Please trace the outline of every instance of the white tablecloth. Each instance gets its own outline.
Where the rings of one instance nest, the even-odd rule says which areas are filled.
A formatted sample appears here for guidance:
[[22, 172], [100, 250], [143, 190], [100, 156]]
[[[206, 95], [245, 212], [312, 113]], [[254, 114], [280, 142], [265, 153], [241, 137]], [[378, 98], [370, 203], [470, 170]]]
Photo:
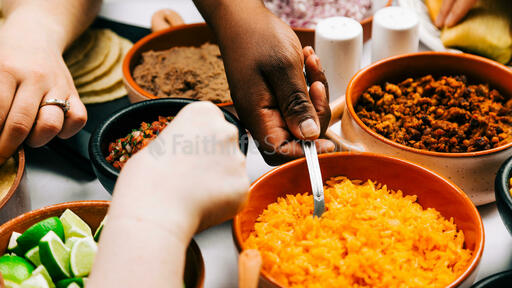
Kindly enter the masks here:
[[[78, 169], [62, 156], [46, 148], [27, 151], [28, 166], [27, 173], [27, 186], [31, 195], [33, 209], [57, 203], [77, 200], [102, 199], [109, 200], [110, 196], [103, 188], [97, 180], [90, 180]], [[230, 223], [224, 223], [200, 234], [195, 237], [201, 249], [205, 262], [206, 274], [205, 287], [220, 288], [237, 287], [237, 253], [232, 239]], [[495, 204], [489, 204], [479, 208], [484, 223], [486, 239], [484, 252], [478, 273], [477, 280], [492, 274], [506, 270], [512, 269], [512, 238], [507, 232], [499, 216]], [[157, 10], [166, 7], [175, 9], [183, 16], [186, 22], [198, 22], [202, 19], [190, 0], [164, 0], [158, 1], [138, 0], [130, 0], [114, 1], [110, 0], [105, 3], [101, 11], [101, 15], [121, 22], [148, 27], [152, 13]], [[249, 147], [247, 171], [252, 182], [271, 168], [265, 164], [252, 142]], [[370, 43], [366, 43], [364, 51], [363, 64], [369, 64], [369, 47]], [[339, 124], [334, 127], [335, 131], [339, 131]]]

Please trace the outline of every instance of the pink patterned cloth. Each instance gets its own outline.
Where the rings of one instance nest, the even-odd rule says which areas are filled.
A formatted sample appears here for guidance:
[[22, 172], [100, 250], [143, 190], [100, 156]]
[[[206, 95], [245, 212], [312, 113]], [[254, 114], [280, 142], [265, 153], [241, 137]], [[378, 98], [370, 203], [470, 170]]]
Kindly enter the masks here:
[[370, 10], [372, 5], [372, 0], [264, 0], [266, 7], [292, 27], [314, 28], [319, 21], [326, 18], [337, 16], [349, 17], [359, 21], [363, 20]]

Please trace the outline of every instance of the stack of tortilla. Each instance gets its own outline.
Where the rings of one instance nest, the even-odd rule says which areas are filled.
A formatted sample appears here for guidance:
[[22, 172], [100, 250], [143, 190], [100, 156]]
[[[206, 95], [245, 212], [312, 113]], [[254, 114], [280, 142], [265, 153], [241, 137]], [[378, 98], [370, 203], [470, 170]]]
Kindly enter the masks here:
[[[512, 57], [512, 2], [503, 0], [479, 0], [475, 6], [471, 9], [467, 15], [461, 22], [454, 26], [449, 28], [443, 28], [441, 34], [441, 40], [445, 47], [452, 47], [487, 57], [501, 63], [505, 64], [510, 62]], [[434, 23], [442, 5], [442, 0], [425, 0], [430, 16]]]
[[127, 94], [122, 81], [122, 64], [124, 57], [133, 44], [130, 41], [120, 36], [108, 29], [89, 29], [72, 44], [64, 54], [64, 59], [70, 71], [81, 99], [84, 104], [102, 103], [120, 98]]

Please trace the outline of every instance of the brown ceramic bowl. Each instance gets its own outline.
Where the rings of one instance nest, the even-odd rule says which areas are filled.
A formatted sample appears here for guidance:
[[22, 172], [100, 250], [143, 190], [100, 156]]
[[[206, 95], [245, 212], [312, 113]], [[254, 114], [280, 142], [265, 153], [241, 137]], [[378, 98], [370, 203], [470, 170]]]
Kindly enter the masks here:
[[1, 224], [9, 220], [30, 210], [30, 196], [28, 192], [25, 188], [25, 165], [26, 167], [25, 159], [25, 155], [23, 147], [20, 147], [18, 151], [14, 156], [16, 161], [18, 165], [16, 177], [13, 184], [10, 188], [6, 195], [0, 201], [0, 224]]
[[512, 155], [512, 142], [493, 149], [476, 152], [460, 153], [449, 153], [435, 152], [418, 149], [399, 144], [378, 134], [365, 125], [356, 114], [354, 108], [359, 98], [366, 89], [375, 84], [382, 84], [386, 82], [397, 83], [409, 77], [417, 77], [430, 74], [434, 76], [449, 75], [466, 75], [471, 82], [487, 83], [505, 95], [512, 96], [512, 70], [507, 67], [489, 59], [469, 54], [459, 54], [444, 52], [421, 52], [392, 57], [377, 62], [359, 71], [350, 81], [346, 93], [346, 108], [342, 117], [341, 128], [342, 138], [352, 147], [358, 147], [354, 150], [378, 153], [389, 155], [417, 163], [433, 170], [452, 181], [466, 193], [476, 205], [486, 204], [494, 201], [494, 178], [501, 164]]
[[[435, 208], [446, 218], [453, 217], [454, 221], [458, 228], [464, 231], [466, 248], [471, 249], [473, 254], [470, 264], [461, 275], [447, 287], [456, 287], [463, 283], [472, 283], [483, 251], [484, 243], [484, 230], [481, 218], [475, 206], [463, 191], [449, 181], [429, 170], [418, 165], [399, 159], [377, 154], [340, 152], [320, 155], [319, 160], [324, 181], [332, 177], [342, 175], [352, 179], [366, 180], [370, 179], [385, 184], [391, 189], [400, 190], [406, 195], [417, 195], [419, 204], [426, 208]], [[245, 249], [245, 241], [253, 230], [256, 219], [268, 205], [275, 202], [278, 197], [283, 197], [287, 194], [305, 193], [303, 191], [311, 191], [307, 167], [304, 157], [283, 165], [267, 173], [254, 182], [250, 188], [247, 207], [234, 218], [233, 227], [234, 240], [239, 249]], [[282, 287], [267, 272], [261, 272], [260, 287]]]
[[[152, 50], [156, 51], [169, 49], [173, 47], [184, 46], [194, 46], [198, 47], [205, 43], [217, 43], [213, 31], [204, 23], [198, 23], [196, 24], [188, 24], [172, 27], [152, 33], [135, 43], [124, 58], [123, 65], [123, 81], [127, 90], [129, 99], [131, 103], [143, 101], [151, 99], [157, 99], [158, 97], [142, 89], [135, 81], [132, 76], [132, 72], [136, 65], [140, 63], [142, 53]], [[313, 46], [314, 42], [314, 33], [305, 29], [296, 29], [296, 32], [303, 46]], [[216, 104], [219, 106], [226, 108], [231, 112], [234, 111], [232, 102]]]
[[[53, 216], [59, 217], [66, 209], [70, 209], [79, 216], [91, 227], [92, 231], [95, 231], [105, 216], [109, 206], [110, 201], [77, 201], [58, 204], [31, 211], [13, 219], [6, 223], [0, 226], [0, 255], [4, 255], [12, 232], [22, 233], [32, 225], [40, 221]], [[186, 287], [203, 287], [204, 277], [204, 264], [200, 250], [194, 240], [192, 240], [187, 250], [185, 271], [184, 280]]]

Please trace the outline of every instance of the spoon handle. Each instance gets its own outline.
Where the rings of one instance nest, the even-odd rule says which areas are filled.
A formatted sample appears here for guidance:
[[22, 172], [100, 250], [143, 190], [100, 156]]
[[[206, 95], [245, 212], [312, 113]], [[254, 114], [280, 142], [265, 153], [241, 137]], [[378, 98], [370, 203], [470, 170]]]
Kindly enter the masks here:
[[302, 145], [304, 152], [309, 173], [312, 188], [312, 192], [314, 199], [314, 211], [313, 215], [319, 217], [323, 214], [325, 210], [325, 206], [323, 184], [322, 177], [317, 154], [316, 147], [313, 141], [303, 141]]

